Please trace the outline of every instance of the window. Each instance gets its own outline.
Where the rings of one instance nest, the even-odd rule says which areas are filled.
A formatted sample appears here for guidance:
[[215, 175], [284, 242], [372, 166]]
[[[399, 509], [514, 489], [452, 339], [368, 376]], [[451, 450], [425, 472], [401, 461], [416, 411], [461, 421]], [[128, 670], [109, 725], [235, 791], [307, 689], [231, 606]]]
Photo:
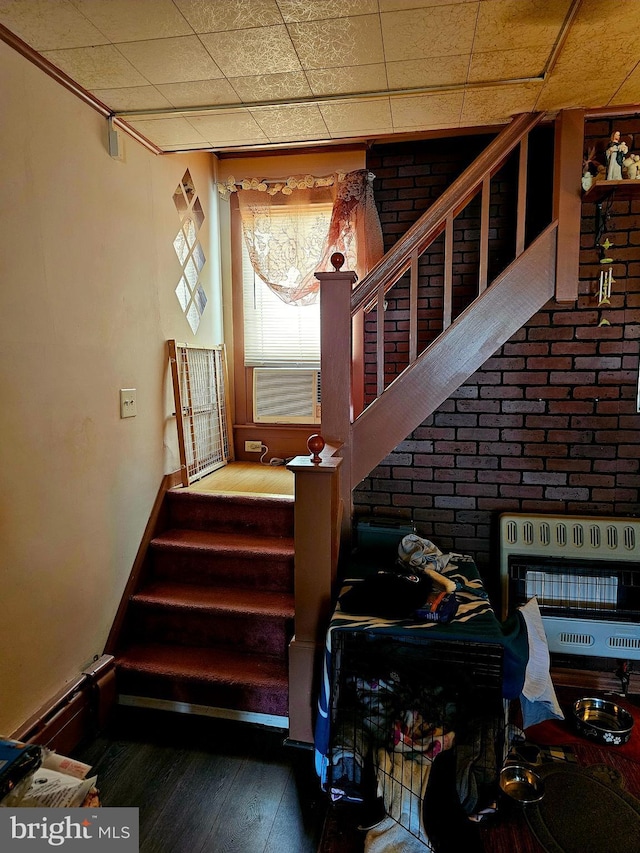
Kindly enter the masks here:
[[[282, 300], [254, 271], [244, 239], [242, 245], [243, 308], [244, 324], [244, 362], [246, 367], [320, 367], [320, 313], [319, 298], [311, 305], [292, 305]], [[275, 237], [280, 245], [287, 239], [299, 245], [307, 245], [309, 252], [322, 251], [318, 235], [325, 239], [331, 215], [331, 205], [310, 205], [297, 211], [295, 233], [285, 234], [285, 228], [291, 228], [291, 207], [282, 212], [282, 216], [271, 215], [272, 222], [282, 218], [282, 232]], [[301, 277], [291, 252], [291, 265], [284, 275], [294, 281]]]

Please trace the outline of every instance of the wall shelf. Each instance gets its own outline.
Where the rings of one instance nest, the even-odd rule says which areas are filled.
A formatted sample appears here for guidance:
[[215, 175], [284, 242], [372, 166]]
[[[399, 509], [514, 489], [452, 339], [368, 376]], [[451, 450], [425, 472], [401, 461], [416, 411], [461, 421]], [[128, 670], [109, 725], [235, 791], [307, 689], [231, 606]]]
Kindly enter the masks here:
[[605, 198], [614, 193], [617, 200], [625, 200], [637, 197], [640, 197], [640, 180], [622, 179], [624, 180], [603, 180], [595, 182], [587, 191], [582, 194], [583, 201], [596, 202], [601, 201]]

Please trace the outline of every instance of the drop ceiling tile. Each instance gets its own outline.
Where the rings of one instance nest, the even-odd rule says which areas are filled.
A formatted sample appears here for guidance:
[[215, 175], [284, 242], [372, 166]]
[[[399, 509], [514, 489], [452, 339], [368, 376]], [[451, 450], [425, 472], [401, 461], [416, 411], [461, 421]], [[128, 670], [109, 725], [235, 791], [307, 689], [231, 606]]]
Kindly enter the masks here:
[[474, 41], [474, 51], [486, 51], [503, 49], [508, 46], [516, 44], [522, 47], [541, 47], [552, 48], [559, 34], [570, 5], [571, 0], [490, 0], [490, 2], [481, 2], [479, 6], [477, 28]]
[[196, 35], [117, 44], [118, 49], [149, 82], [156, 84], [175, 83], [220, 78], [224, 76]]
[[469, 82], [488, 82], [500, 80], [540, 76], [545, 69], [550, 53], [544, 46], [540, 48], [522, 48], [490, 51], [472, 54], [469, 72]]
[[195, 116], [190, 117], [189, 121], [193, 126], [210, 144], [225, 145], [240, 145], [269, 142], [267, 137], [247, 109], [230, 111], [218, 111], [209, 115]]
[[385, 56], [387, 61], [397, 61], [438, 57], [447, 57], [451, 54], [467, 54], [471, 52], [476, 22], [476, 5], [471, 3], [413, 9], [390, 13], [381, 14]]
[[267, 137], [271, 139], [278, 137], [292, 140], [300, 137], [309, 138], [326, 138], [328, 131], [321, 113], [317, 105], [299, 105], [295, 106], [285, 106], [277, 108], [258, 108], [250, 110], [251, 114]]
[[32, 0], [28, 3], [17, 3], [13, 0], [0, 0], [0, 18], [3, 25], [32, 47], [39, 51], [87, 46], [108, 43], [108, 39], [67, 0]]
[[148, 139], [160, 147], [167, 145], [178, 147], [185, 145], [206, 145], [206, 138], [188, 121], [181, 116], [171, 117], [140, 119], [126, 119], [128, 123]]
[[284, 23], [276, 0], [252, 0], [249, 7], [246, 0], [173, 0], [196, 33], [216, 32], [275, 25]]
[[330, 103], [320, 104], [319, 108], [332, 137], [343, 134], [352, 133], [364, 134], [371, 133], [379, 134], [392, 132], [392, 124], [389, 98], [378, 98], [369, 100]]
[[510, 85], [493, 86], [474, 89], [469, 89], [465, 92], [461, 118], [462, 126], [498, 124], [507, 123], [515, 114], [534, 111], [537, 99], [543, 85], [541, 82]]
[[286, 27], [283, 25], [233, 31], [233, 36], [223, 33], [202, 34], [200, 38], [215, 61], [227, 77], [252, 76], [293, 71], [299, 71], [301, 67]]
[[289, 23], [316, 20], [326, 20], [334, 18], [356, 15], [378, 14], [378, 0], [312, 0], [278, 0], [279, 7], [285, 22]]
[[450, 55], [445, 63], [441, 58], [427, 58], [419, 60], [396, 61], [387, 63], [387, 75], [390, 89], [414, 88], [461, 85], [466, 82], [470, 57], [467, 53], [459, 55]]
[[[611, 100], [612, 104], [624, 105], [633, 104], [640, 104], [640, 62], [619, 88]], [[636, 150], [634, 153], [638, 153]]]
[[163, 94], [172, 105], [178, 108], [185, 107], [202, 106], [224, 104], [237, 104], [237, 95], [230, 83], [225, 79], [214, 79], [177, 83], [161, 84], [156, 87]]
[[348, 68], [336, 68], [316, 69], [307, 71], [306, 75], [314, 95], [318, 96], [350, 93], [387, 91], [387, 78], [385, 64], [377, 64], [352, 66]]
[[463, 102], [463, 91], [396, 97], [391, 99], [391, 107], [394, 130], [399, 131], [405, 131], [438, 127], [445, 128], [458, 126]]
[[171, 0], [92, 0], [72, 0], [74, 6], [112, 42], [134, 41], [192, 34], [192, 29]]
[[288, 24], [288, 28], [291, 38], [304, 69], [312, 69], [355, 66], [380, 63], [384, 60], [379, 15], [364, 15], [356, 17], [348, 17], [332, 20], [312, 21]]
[[459, 3], [472, 3], [476, 8], [479, 4], [479, 0], [378, 0], [380, 12], [390, 12], [411, 9], [433, 7], [445, 5], [450, 5], [454, 2]]
[[44, 51], [42, 55], [87, 90], [128, 87], [146, 85], [148, 82], [113, 45], [99, 45], [93, 47], [77, 48], [61, 50]]
[[137, 111], [153, 109], [164, 109], [169, 108], [173, 105], [153, 86], [140, 86], [112, 89], [93, 89], [92, 94], [113, 111]]
[[244, 77], [233, 77], [228, 79], [241, 101], [248, 103], [271, 100], [281, 100], [302, 98], [311, 96], [312, 92], [304, 73], [301, 71]]
[[[605, 105], [616, 95], [621, 80], [631, 73], [636, 66], [640, 52], [640, 27], [630, 31], [617, 23], [611, 27], [611, 41], [608, 28], [606, 38], [607, 51], [602, 51], [602, 41], [593, 37], [593, 26], [595, 18], [580, 19], [572, 29], [561, 53], [543, 88], [537, 107], [542, 110]], [[615, 73], [611, 73], [611, 56], [615, 57]], [[577, 68], [586, 70], [576, 74]]]
[[617, 83], [605, 75], [592, 78], [585, 78], [581, 75], [572, 75], [572, 76], [553, 74], [544, 84], [536, 105], [536, 110], [541, 111], [598, 106], [608, 104], [611, 98], [616, 94]]

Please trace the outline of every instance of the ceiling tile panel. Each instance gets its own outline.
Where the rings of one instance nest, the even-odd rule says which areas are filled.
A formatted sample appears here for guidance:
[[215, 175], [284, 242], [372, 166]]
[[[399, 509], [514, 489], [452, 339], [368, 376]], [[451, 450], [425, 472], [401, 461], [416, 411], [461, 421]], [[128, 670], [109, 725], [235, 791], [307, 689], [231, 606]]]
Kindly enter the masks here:
[[354, 66], [347, 68], [340, 67], [336, 68], [316, 69], [307, 71], [306, 75], [314, 95], [318, 96], [368, 92], [384, 91], [388, 88], [385, 64], [380, 64]]
[[500, 50], [515, 44], [525, 47], [545, 47], [550, 50], [553, 46], [561, 30], [562, 25], [570, 6], [571, 0], [484, 0], [479, 7], [477, 29], [473, 47], [474, 51], [483, 51]]
[[304, 69], [312, 69], [355, 66], [379, 63], [383, 61], [382, 41], [379, 15], [365, 15], [364, 16], [289, 24], [288, 28], [291, 38]]
[[640, 62], [622, 84], [609, 103], [616, 104], [640, 104]]
[[[572, 27], [559, 57], [543, 89], [536, 108], [546, 110], [565, 108], [606, 105], [615, 97], [622, 82], [636, 67], [640, 53], [640, 4], [635, 21], [627, 19], [619, 20], [617, 16], [606, 25], [606, 39], [594, 38], [594, 32], [601, 30], [601, 8], [594, 4], [585, 2], [581, 8], [581, 15]], [[610, 57], [615, 57], [613, 64]]]
[[388, 98], [377, 98], [369, 100], [341, 102], [319, 105], [322, 115], [332, 137], [347, 133], [359, 135], [389, 133], [392, 129], [391, 111]]
[[467, 54], [471, 52], [477, 16], [477, 3], [462, 4], [413, 9], [390, 13], [385, 13], [381, 15], [385, 57], [387, 61], [395, 61], [441, 57], [446, 57], [450, 54]]
[[264, 143], [270, 141], [247, 109], [229, 111], [218, 111], [209, 115], [195, 116], [190, 116], [189, 121], [198, 132], [213, 144], [227, 144], [247, 145], [257, 143]]
[[87, 90], [137, 86], [146, 85], [148, 82], [113, 45], [100, 45], [93, 47], [46, 51], [42, 54], [58, 68], [63, 71]]
[[450, 92], [446, 93], [415, 96], [394, 97], [391, 101], [394, 131], [399, 132], [437, 127], [444, 127], [448, 128], [457, 127], [459, 122], [463, 100], [463, 92]]
[[166, 109], [173, 106], [154, 86], [139, 86], [113, 89], [94, 89], [93, 94], [102, 102], [115, 111], [135, 111], [150, 109]]
[[269, 100], [278, 101], [310, 97], [312, 92], [304, 73], [301, 71], [243, 77], [233, 77], [228, 79], [241, 101], [249, 103]]
[[276, 0], [244, 0], [173, 0], [196, 33], [216, 32], [275, 25], [284, 23]]
[[233, 31], [233, 34], [223, 33], [202, 34], [200, 38], [216, 63], [227, 77], [237, 77], [297, 71], [302, 69], [285, 25]]
[[72, 0], [74, 6], [112, 42], [133, 41], [191, 34], [192, 29], [172, 0], [106, 0]]
[[469, 53], [462, 55], [450, 55], [444, 63], [441, 58], [428, 58], [417, 60], [396, 61], [387, 63], [387, 76], [390, 89], [416, 88], [458, 85], [463, 85], [466, 81], [470, 59]]
[[541, 76], [551, 53], [545, 48], [530, 48], [498, 50], [473, 54], [469, 71], [469, 83], [485, 82]]
[[461, 117], [461, 125], [465, 126], [499, 124], [508, 123], [515, 114], [533, 111], [543, 84], [541, 82], [510, 85], [493, 86], [467, 90], [464, 95], [464, 99]]
[[225, 79], [213, 79], [178, 83], [161, 84], [157, 86], [158, 90], [174, 106], [178, 108], [183, 107], [205, 106], [223, 104], [235, 104], [237, 100], [236, 94], [230, 83]]
[[109, 39], [89, 21], [67, 0], [32, 0], [28, 3], [20, 3], [13, 0], [0, 0], [0, 19], [5, 26], [35, 49], [39, 51], [87, 46], [108, 43]]
[[378, 3], [380, 12], [389, 12], [432, 7], [447, 5], [452, 5], [454, 1], [460, 4], [467, 3], [478, 6], [480, 0], [378, 0]]
[[252, 116], [269, 139], [279, 138], [294, 139], [298, 137], [319, 139], [326, 138], [328, 131], [321, 113], [317, 105], [301, 105], [276, 108], [259, 108], [250, 110]]
[[157, 84], [216, 79], [224, 76], [196, 35], [117, 44], [118, 49], [141, 74], [151, 83]]
[[278, 4], [284, 20], [286, 23], [337, 18], [378, 13], [378, 0], [312, 0], [278, 0]]
[[168, 118], [131, 119], [128, 123], [146, 137], [161, 147], [166, 144], [174, 146], [189, 145], [196, 145], [207, 146], [206, 138], [196, 130], [192, 124], [183, 117], [177, 116]]

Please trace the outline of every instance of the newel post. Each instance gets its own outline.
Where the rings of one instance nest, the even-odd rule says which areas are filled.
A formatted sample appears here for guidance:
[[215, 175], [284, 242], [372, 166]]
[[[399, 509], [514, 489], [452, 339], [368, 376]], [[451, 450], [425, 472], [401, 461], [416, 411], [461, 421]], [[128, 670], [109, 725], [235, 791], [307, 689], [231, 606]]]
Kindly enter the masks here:
[[343, 459], [333, 455], [333, 448], [325, 447], [325, 440], [319, 435], [312, 435], [308, 442], [310, 456], [296, 456], [286, 467], [295, 474], [295, 499], [294, 518], [295, 540], [294, 578], [295, 592], [295, 633], [289, 647], [289, 740], [293, 742], [313, 743], [314, 712], [318, 694], [317, 678], [320, 672], [321, 653], [334, 594], [339, 540], [339, 513], [338, 475]]
[[353, 414], [352, 395], [352, 339], [351, 294], [358, 275], [353, 271], [343, 271], [339, 269], [345, 258], [337, 252], [331, 259], [335, 268], [335, 272], [317, 272], [316, 277], [320, 282], [321, 346], [322, 418], [321, 432], [327, 442], [340, 448], [340, 455], [344, 461], [340, 473], [340, 495], [343, 505], [341, 535], [343, 543], [347, 544], [351, 534], [352, 505], [351, 458], [351, 426]]

